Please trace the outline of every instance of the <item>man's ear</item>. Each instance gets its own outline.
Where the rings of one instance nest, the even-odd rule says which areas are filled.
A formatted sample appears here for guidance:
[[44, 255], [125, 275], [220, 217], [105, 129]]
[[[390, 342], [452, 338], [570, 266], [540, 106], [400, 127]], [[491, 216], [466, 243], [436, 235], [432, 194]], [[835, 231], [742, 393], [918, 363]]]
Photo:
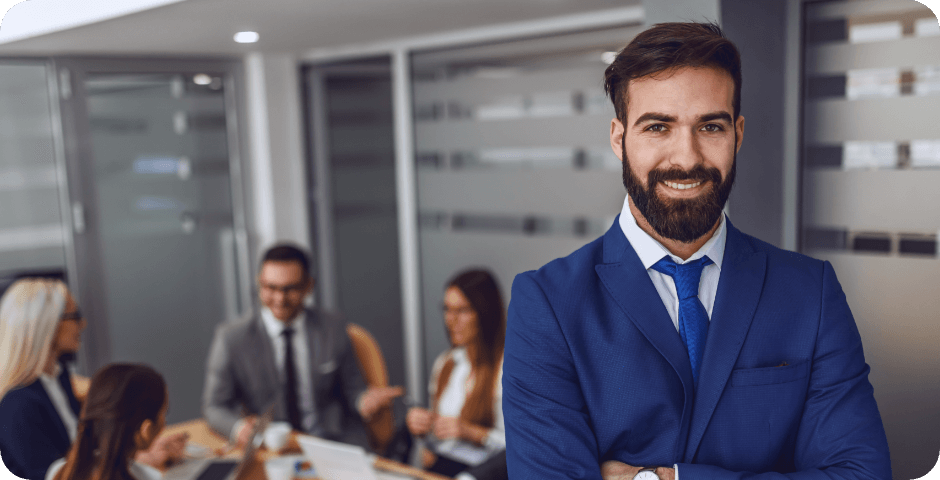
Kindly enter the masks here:
[[624, 133], [624, 127], [622, 123], [619, 119], [615, 118], [611, 120], [610, 143], [612, 149], [618, 158], [623, 162], [622, 153], [622, 145]]
[[735, 123], [736, 141], [736, 145], [735, 150], [736, 154], [740, 149], [742, 145], [744, 133], [745, 118], [743, 116], [739, 115]]
[[304, 294], [305, 296], [310, 294], [313, 290], [315, 285], [315, 281], [312, 277], [308, 276], [307, 279], [307, 285], [305, 289]]

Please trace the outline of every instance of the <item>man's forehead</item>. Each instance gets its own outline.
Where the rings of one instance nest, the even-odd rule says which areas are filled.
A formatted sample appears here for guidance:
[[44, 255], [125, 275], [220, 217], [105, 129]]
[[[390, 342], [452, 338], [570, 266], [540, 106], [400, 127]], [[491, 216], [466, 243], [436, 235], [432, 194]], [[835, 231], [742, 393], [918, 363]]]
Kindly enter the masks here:
[[702, 67], [680, 67], [664, 70], [628, 81], [625, 98], [627, 118], [634, 119], [649, 112], [672, 116], [679, 112], [671, 110], [684, 109], [699, 106], [704, 110], [694, 115], [709, 113], [725, 109], [730, 114], [733, 110], [734, 82], [730, 74], [724, 70], [709, 66]]
[[295, 276], [299, 277], [303, 277], [303, 267], [298, 261], [267, 261], [262, 264], [261, 272], [259, 272], [259, 276], [266, 277], [274, 277], [281, 278], [290, 276], [291, 277]]

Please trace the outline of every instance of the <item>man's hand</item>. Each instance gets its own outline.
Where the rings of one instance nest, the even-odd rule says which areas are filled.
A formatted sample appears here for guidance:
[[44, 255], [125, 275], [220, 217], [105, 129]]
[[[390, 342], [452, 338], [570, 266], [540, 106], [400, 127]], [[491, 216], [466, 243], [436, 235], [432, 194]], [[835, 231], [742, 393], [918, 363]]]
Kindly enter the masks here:
[[395, 398], [403, 395], [404, 391], [403, 387], [398, 386], [392, 387], [369, 387], [362, 396], [359, 404], [360, 414], [364, 420], [368, 421], [380, 410], [392, 404]]
[[458, 417], [437, 417], [433, 425], [434, 434], [438, 439], [445, 440], [453, 438], [463, 439], [466, 438], [465, 425]]
[[135, 455], [135, 460], [140, 463], [148, 465], [161, 470], [165, 469], [168, 465], [182, 460], [189, 435], [186, 431], [171, 435], [163, 435], [159, 437], [153, 442], [148, 450], [139, 452]]
[[[611, 460], [601, 464], [601, 472], [604, 480], [631, 480], [644, 467], [634, 467], [621, 462]], [[675, 471], [673, 468], [661, 467], [655, 468], [655, 474], [662, 480], [675, 480]]]
[[252, 416], [243, 418], [244, 421], [236, 437], [236, 445], [239, 449], [245, 447], [251, 439], [250, 437], [258, 417]]
[[418, 407], [412, 407], [408, 412], [406, 416], [406, 424], [411, 434], [417, 436], [423, 436], [430, 432], [432, 428], [435, 415], [433, 413], [426, 409]]

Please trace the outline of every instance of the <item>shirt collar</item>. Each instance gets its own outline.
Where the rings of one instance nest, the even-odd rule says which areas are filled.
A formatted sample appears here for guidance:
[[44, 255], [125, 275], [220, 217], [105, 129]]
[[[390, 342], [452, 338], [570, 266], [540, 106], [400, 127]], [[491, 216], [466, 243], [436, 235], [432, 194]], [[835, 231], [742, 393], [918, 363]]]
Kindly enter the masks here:
[[292, 327], [296, 333], [302, 334], [304, 329], [306, 318], [305, 310], [303, 309], [289, 322], [283, 322], [274, 317], [273, 313], [265, 306], [261, 311], [262, 322], [267, 332], [271, 338], [278, 338], [288, 326]]
[[649, 269], [666, 255], [670, 256], [676, 263], [681, 264], [698, 259], [706, 255], [721, 269], [726, 240], [727, 225], [724, 214], [721, 215], [719, 227], [709, 240], [687, 260], [684, 261], [672, 254], [659, 242], [640, 228], [629, 207], [629, 195], [626, 195], [619, 219], [620, 227], [629, 242], [633, 247], [640, 259], [645, 269]]
[[466, 350], [466, 348], [462, 347], [457, 347], [452, 352], [452, 357], [456, 364], [460, 364], [469, 363], [469, 359]]

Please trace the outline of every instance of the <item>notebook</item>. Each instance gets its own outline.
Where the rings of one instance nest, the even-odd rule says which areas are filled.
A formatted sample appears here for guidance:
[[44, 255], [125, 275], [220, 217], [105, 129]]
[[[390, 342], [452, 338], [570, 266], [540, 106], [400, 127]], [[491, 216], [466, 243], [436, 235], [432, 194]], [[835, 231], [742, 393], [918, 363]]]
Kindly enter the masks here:
[[409, 476], [386, 472], [376, 472], [373, 468], [373, 458], [361, 447], [322, 439], [306, 435], [298, 435], [297, 440], [300, 445], [305, 457], [312, 463], [319, 477], [323, 480], [401, 480], [414, 478]]

